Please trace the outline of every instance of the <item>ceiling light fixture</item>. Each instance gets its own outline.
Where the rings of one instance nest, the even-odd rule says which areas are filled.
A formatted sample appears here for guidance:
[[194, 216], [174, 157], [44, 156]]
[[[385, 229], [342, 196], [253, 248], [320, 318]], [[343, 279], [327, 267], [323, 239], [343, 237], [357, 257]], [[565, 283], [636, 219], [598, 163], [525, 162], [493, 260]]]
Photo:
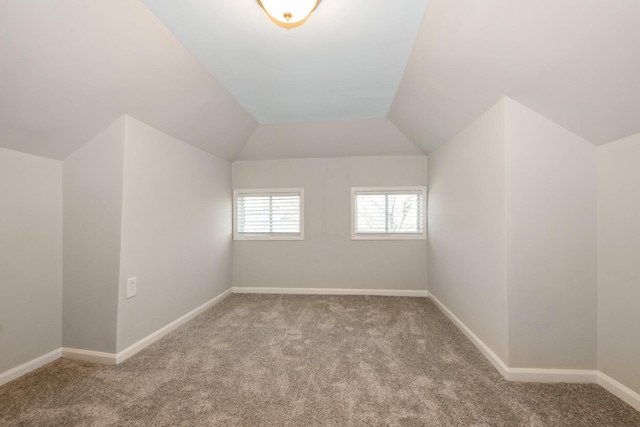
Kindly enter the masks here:
[[269, 18], [276, 24], [288, 30], [294, 28], [301, 26], [308, 18], [318, 5], [321, 0], [257, 0], [260, 5], [266, 13]]

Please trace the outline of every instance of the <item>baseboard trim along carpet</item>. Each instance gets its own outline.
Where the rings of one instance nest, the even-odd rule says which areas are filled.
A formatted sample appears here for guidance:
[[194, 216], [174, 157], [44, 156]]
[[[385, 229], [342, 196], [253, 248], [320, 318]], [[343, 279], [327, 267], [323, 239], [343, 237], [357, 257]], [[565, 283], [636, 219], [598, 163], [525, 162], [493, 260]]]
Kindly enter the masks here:
[[216, 297], [193, 310], [121, 351], [117, 353], [108, 353], [78, 349], [67, 348], [63, 348], [62, 357], [78, 360], [109, 365], [115, 365], [123, 362], [184, 324], [198, 315], [214, 306], [232, 294], [232, 289], [228, 289]]
[[233, 293], [254, 294], [288, 294], [311, 295], [345, 295], [378, 296], [395, 296], [418, 297], [428, 297], [428, 292], [425, 290], [401, 290], [367, 289], [309, 288], [281, 288], [259, 287], [232, 287]]
[[494, 353], [489, 346], [488, 346], [474, 333], [456, 316], [434, 296], [430, 293], [429, 297], [435, 304], [463, 333], [480, 351], [485, 357], [496, 369], [502, 376], [509, 380], [508, 375], [509, 367], [503, 362], [501, 358]]
[[216, 297], [177, 319], [164, 327], [142, 339], [123, 350], [115, 354], [116, 364], [120, 363], [131, 357], [158, 340], [162, 338], [182, 325], [195, 317], [205, 311], [216, 305], [232, 294], [232, 289], [228, 289]]
[[96, 351], [62, 347], [62, 357], [69, 359], [93, 363], [108, 365], [116, 365], [116, 354], [112, 353], [102, 352]]
[[548, 369], [530, 368], [509, 368], [500, 357], [496, 354], [456, 316], [432, 294], [428, 296], [436, 305], [463, 333], [480, 351], [485, 357], [505, 379], [516, 382], [565, 383], [593, 383], [598, 384], [640, 412], [640, 395], [607, 375], [597, 370]]
[[597, 371], [597, 384], [598, 384], [640, 412], [640, 395], [626, 386], [614, 379], [599, 371]]
[[169, 324], [135, 343], [123, 350], [117, 353], [112, 353], [64, 347], [53, 351], [0, 374], [0, 386], [30, 372], [55, 360], [61, 357], [76, 360], [107, 365], [116, 365], [126, 360], [181, 326], [198, 315], [219, 303], [232, 294], [232, 289], [228, 289], [216, 297], [177, 319]]
[[2, 373], [0, 375], [0, 386], [47, 364], [61, 357], [61, 349], [59, 348], [50, 352]]
[[476, 335], [456, 316], [434, 296], [423, 291], [373, 290], [290, 288], [259, 288], [235, 287], [228, 290], [118, 353], [110, 353], [70, 348], [59, 348], [0, 374], [0, 386], [62, 357], [95, 363], [114, 365], [124, 361], [165, 336], [198, 315], [222, 301], [233, 293], [293, 294], [310, 295], [360, 295], [429, 297], [436, 305], [466, 336], [506, 380], [521, 382], [546, 382], [591, 383], [598, 384], [640, 412], [640, 395], [616, 380], [597, 370], [510, 368]]

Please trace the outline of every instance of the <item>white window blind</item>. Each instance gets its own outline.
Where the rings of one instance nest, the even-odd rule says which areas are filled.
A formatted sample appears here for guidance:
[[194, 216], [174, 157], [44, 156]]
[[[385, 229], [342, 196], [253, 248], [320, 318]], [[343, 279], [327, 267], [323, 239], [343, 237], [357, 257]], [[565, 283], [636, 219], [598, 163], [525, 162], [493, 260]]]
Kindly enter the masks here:
[[235, 201], [236, 205], [236, 238], [284, 238], [302, 238], [302, 189], [281, 191], [275, 190], [256, 190], [236, 191]]
[[352, 237], [369, 236], [373, 238], [383, 236], [413, 238], [424, 238], [425, 234], [425, 202], [425, 189], [421, 187], [415, 188], [373, 189], [353, 189], [354, 212]]

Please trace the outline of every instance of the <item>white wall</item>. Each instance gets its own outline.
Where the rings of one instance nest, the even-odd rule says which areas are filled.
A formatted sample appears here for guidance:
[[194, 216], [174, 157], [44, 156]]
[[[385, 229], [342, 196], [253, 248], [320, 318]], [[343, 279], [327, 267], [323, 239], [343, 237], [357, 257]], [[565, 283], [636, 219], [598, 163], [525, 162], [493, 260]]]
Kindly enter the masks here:
[[598, 148], [598, 248], [599, 252], [598, 273], [598, 326], [599, 370], [628, 386], [636, 392], [640, 393], [640, 224], [640, 133]]
[[62, 336], [62, 164], [57, 161], [0, 148], [0, 374], [8, 370], [61, 347]]
[[[231, 208], [231, 164], [156, 130], [130, 117], [126, 117], [124, 177], [119, 291], [117, 352], [122, 350], [210, 300], [231, 287], [232, 243]], [[126, 279], [130, 277], [137, 277], [137, 297], [125, 299]]]
[[596, 150], [593, 145], [510, 99], [505, 98], [481, 116], [461, 133], [429, 156], [429, 291], [464, 323], [510, 367], [561, 369], [596, 369], [596, 273], [597, 255], [596, 232]]
[[505, 103], [501, 101], [477, 119], [462, 132], [429, 156], [429, 195], [428, 199], [429, 263], [429, 292], [447, 307], [499, 356], [504, 362], [508, 363], [506, 222], [505, 213]]
[[63, 314], [63, 347], [106, 352], [115, 352], [116, 341], [118, 276], [119, 269], [124, 147], [124, 119], [122, 117], [63, 162], [64, 206], [64, 291]]
[[596, 232], [596, 147], [544, 117], [507, 98], [506, 107], [507, 228], [510, 367], [596, 369], [596, 275], [597, 255]]
[[305, 191], [305, 241], [234, 241], [233, 282], [236, 287], [317, 288], [419, 290], [427, 290], [426, 240], [386, 241], [351, 241], [351, 187], [382, 186], [404, 186], [427, 185], [426, 156], [400, 156], [396, 157], [361, 157], [326, 159], [301, 159], [262, 161], [240, 161], [233, 164], [233, 189], [302, 187]]

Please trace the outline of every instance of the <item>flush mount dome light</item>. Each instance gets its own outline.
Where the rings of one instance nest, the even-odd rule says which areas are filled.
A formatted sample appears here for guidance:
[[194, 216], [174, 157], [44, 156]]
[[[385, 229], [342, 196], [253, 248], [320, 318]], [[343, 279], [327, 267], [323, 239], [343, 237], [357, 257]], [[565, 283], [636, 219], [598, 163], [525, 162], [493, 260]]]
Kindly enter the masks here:
[[316, 8], [321, 0], [257, 0], [260, 5], [266, 13], [269, 18], [276, 24], [284, 28], [289, 29], [295, 28], [300, 26], [307, 20], [310, 15]]

